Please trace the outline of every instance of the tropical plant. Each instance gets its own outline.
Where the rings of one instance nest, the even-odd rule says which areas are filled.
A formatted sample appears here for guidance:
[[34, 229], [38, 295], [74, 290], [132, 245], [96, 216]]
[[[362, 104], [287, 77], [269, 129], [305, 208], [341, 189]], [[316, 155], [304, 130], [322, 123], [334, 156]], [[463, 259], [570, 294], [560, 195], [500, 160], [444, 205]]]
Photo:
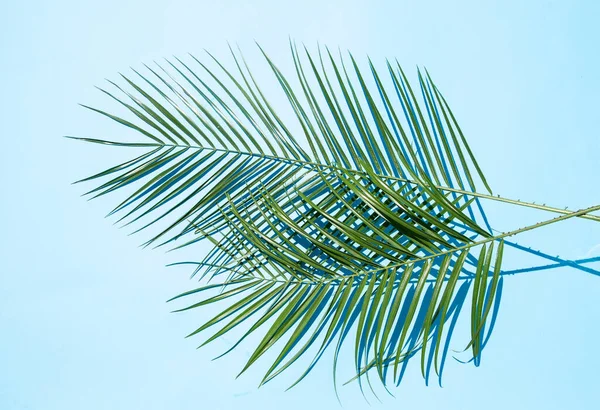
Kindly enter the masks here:
[[[268, 382], [310, 351], [308, 364], [293, 385], [307, 375], [332, 343], [335, 368], [344, 341], [354, 344], [355, 381], [374, 374], [384, 383], [400, 383], [409, 358], [419, 354], [421, 372], [428, 379], [432, 365], [440, 377], [454, 326], [466, 300], [470, 302], [470, 340], [463, 347], [470, 350], [475, 365], [491, 333], [499, 305], [505, 271], [501, 269], [504, 246], [521, 247], [506, 238], [574, 217], [600, 221], [596, 206], [574, 212], [494, 196], [448, 104], [426, 70], [418, 70], [418, 83], [411, 85], [398, 62], [386, 61], [385, 76], [368, 60], [368, 71], [361, 70], [352, 55], [334, 57], [328, 49], [314, 54], [290, 44], [296, 83], [284, 75], [260, 48], [283, 93], [285, 104], [268, 100], [240, 53], [231, 51], [236, 71], [231, 71], [209, 53], [206, 61], [175, 58], [135, 72], [136, 80], [123, 75], [121, 85], [110, 81], [113, 91], [100, 89], [128, 111], [131, 119], [86, 107], [134, 130], [137, 140], [119, 141], [69, 137], [93, 143], [142, 149], [141, 155], [77, 182], [104, 181], [87, 193], [94, 198], [130, 187], [130, 192], [109, 214], [122, 214], [117, 222], [140, 224], [134, 232], [157, 227], [146, 245], [186, 247], [200, 241], [212, 243], [213, 248], [201, 260], [175, 263], [194, 265], [194, 273], [206, 284], [172, 298], [201, 298], [178, 312], [225, 301], [219, 313], [192, 332], [190, 336], [218, 327], [202, 346], [239, 327], [247, 329], [233, 348], [262, 328], [262, 337], [241, 372], [272, 350], [273, 356], [261, 384]], [[502, 234], [491, 229], [480, 200], [499, 201], [559, 214], [554, 218]], [[593, 273], [599, 273], [582, 264], [597, 260], [565, 261], [537, 252], [540, 256]], [[280, 113], [288, 101], [296, 126]]]

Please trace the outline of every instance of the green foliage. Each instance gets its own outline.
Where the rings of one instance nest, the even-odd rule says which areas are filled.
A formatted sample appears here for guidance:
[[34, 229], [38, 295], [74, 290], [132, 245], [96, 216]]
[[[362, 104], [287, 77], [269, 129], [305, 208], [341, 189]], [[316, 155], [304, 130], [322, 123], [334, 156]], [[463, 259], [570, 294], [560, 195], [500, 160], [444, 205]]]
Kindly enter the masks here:
[[[361, 70], [352, 55], [336, 58], [327, 50], [314, 55], [291, 44], [295, 80], [285, 76], [263, 52], [267, 63], [291, 108], [289, 119], [267, 99], [241, 55], [232, 52], [236, 71], [231, 71], [210, 55], [205, 63], [192, 56], [187, 63], [177, 58], [136, 73], [135, 81], [123, 75], [121, 84], [110, 82], [113, 91], [101, 90], [121, 105], [130, 119], [87, 107], [135, 131], [138, 139], [118, 142], [87, 138], [75, 138], [93, 143], [142, 149], [141, 155], [78, 182], [102, 181], [86, 194], [95, 197], [129, 188], [129, 194], [109, 214], [120, 214], [120, 222], [139, 225], [135, 232], [154, 226], [154, 232], [146, 244], [186, 247], [201, 241], [214, 247], [199, 262], [179, 262], [196, 266], [193, 274], [209, 284], [174, 297], [199, 300], [178, 312], [222, 302], [221, 312], [188, 335], [213, 331], [203, 345], [239, 327], [246, 331], [234, 347], [256, 331], [263, 335], [241, 372], [270, 352], [270, 363], [261, 384], [268, 382], [304, 356], [311, 360], [294, 385], [307, 375], [329, 346], [333, 345], [334, 372], [343, 342], [354, 345], [355, 380], [374, 374], [384, 383], [400, 383], [408, 359], [419, 354], [421, 371], [427, 380], [432, 365], [439, 376], [448, 351], [448, 339], [470, 291], [471, 340], [467, 343], [476, 365], [490, 332], [489, 319], [497, 313], [502, 284], [501, 265], [506, 237], [573, 217], [600, 220], [592, 214], [599, 206], [574, 213], [494, 196], [448, 104], [427, 72], [418, 71], [418, 83], [411, 85], [398, 62], [386, 62], [385, 76], [368, 60], [368, 70]], [[479, 200], [496, 200], [560, 213], [560, 217], [507, 233], [493, 234]]]

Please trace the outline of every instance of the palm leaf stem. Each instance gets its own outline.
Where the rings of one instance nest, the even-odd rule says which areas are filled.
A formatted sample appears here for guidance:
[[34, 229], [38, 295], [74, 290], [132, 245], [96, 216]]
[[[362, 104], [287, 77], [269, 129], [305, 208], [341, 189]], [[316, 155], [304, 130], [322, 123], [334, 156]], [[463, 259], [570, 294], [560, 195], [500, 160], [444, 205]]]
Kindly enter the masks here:
[[[81, 137], [65, 136], [66, 138], [112, 146], [143, 147], [178, 148], [182, 148], [212, 151], [221, 153], [253, 157], [285, 163], [304, 166], [310, 169], [321, 170], [334, 170], [346, 172], [362, 176], [367, 176], [365, 171], [357, 170], [309, 161], [292, 158], [287, 158], [263, 154], [211, 147], [205, 147], [197, 145], [146, 143], [125, 143]], [[570, 215], [572, 213], [566, 209], [559, 208], [542, 204], [512, 199], [498, 195], [492, 195], [471, 191], [437, 185], [433, 185], [434, 188], [444, 192], [451, 192], [504, 203], [566, 215]], [[410, 184], [423, 185], [420, 182], [404, 178], [385, 175], [379, 175], [387, 180], [403, 182]], [[574, 216], [584, 219], [600, 222], [600, 216], [584, 214]]]
[[[256, 279], [273, 282], [288, 283], [291, 281], [295, 283], [320, 284], [342, 280], [346, 280], [353, 277], [357, 278], [364, 275], [379, 274], [377, 273], [391, 269], [396, 269], [403, 266], [412, 265], [437, 258], [441, 256], [452, 254], [463, 250], [467, 250], [484, 244], [496, 241], [513, 236], [535, 229], [552, 224], [600, 210], [600, 205], [596, 205], [560, 216], [510, 231], [461, 246], [423, 256], [417, 258], [409, 259], [403, 262], [394, 264], [390, 264], [386, 266], [369, 270], [363, 270], [347, 275], [323, 278], [319, 280], [311, 281], [301, 280], [295, 281], [292, 279], [283, 280], [272, 278], [256, 277]], [[219, 268], [226, 268], [226, 266], [222, 266]]]

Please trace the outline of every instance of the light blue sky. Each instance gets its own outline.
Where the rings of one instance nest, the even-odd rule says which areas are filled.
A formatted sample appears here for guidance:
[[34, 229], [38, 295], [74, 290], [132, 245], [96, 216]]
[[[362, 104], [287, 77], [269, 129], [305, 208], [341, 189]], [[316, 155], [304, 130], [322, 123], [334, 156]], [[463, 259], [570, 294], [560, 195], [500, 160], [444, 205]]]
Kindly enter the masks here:
[[[127, 68], [164, 57], [208, 49], [224, 56], [228, 40], [250, 50], [257, 39], [277, 62], [288, 63], [288, 36], [308, 45], [323, 44], [352, 50], [358, 58], [368, 53], [375, 62], [394, 56], [406, 67], [426, 66], [451, 104], [494, 190], [502, 195], [576, 209], [600, 203], [598, 172], [600, 140], [598, 129], [598, 52], [600, 7], [596, 1], [455, 1], [449, 2], [357, 1], [117, 1], [89, 2], [57, 1], [5, 2], [0, 7], [1, 97], [0, 214], [0, 409], [147, 409], [337, 409], [327, 358], [306, 381], [285, 394], [286, 377], [256, 391], [258, 372], [233, 380], [248, 353], [243, 347], [220, 361], [209, 360], [231, 342], [225, 339], [204, 350], [194, 350], [199, 341], [182, 339], [205, 314], [173, 315], [164, 300], [192, 286], [186, 270], [164, 268], [175, 256], [138, 248], [141, 237], [129, 237], [103, 216], [114, 202], [82, 200], [83, 188], [69, 183], [113, 163], [120, 153], [65, 140], [62, 135], [118, 138], [120, 129], [77, 106], [79, 102], [97, 106], [107, 102], [93, 86]], [[479, 369], [448, 360], [443, 387], [425, 387], [415, 365], [393, 398], [382, 395], [382, 403], [373, 403], [373, 408], [474, 409], [595, 409], [598, 402], [600, 278], [564, 268], [506, 278], [499, 319]], [[600, 227], [589, 221], [571, 221], [523, 236], [518, 241], [570, 259], [600, 255]], [[551, 216], [543, 213], [515, 212], [512, 208], [490, 204], [487, 212], [495, 228], [506, 230]], [[345, 409], [367, 408], [355, 387], [341, 389]], [[505, 267], [518, 267], [531, 260], [512, 252], [505, 259]], [[456, 332], [460, 345], [468, 337]]]

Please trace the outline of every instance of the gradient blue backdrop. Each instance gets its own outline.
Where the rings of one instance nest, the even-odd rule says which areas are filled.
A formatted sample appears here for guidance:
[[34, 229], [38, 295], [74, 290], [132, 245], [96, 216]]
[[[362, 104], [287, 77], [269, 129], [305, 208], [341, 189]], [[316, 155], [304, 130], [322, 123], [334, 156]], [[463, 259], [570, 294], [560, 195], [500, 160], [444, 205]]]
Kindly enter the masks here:
[[[205, 350], [194, 350], [199, 340], [182, 339], [205, 315], [173, 315], [164, 300], [192, 286], [186, 270], [163, 267], [178, 257], [137, 247], [142, 237], [129, 237], [103, 217], [112, 201], [87, 202], [78, 196], [84, 191], [70, 182], [109, 165], [122, 154], [116, 150], [101, 150], [61, 138], [63, 134], [117, 139], [121, 129], [77, 106], [79, 102], [101, 106], [107, 102], [93, 87], [131, 67], [163, 57], [208, 49], [225, 56], [227, 39], [249, 50], [256, 38], [283, 67], [288, 61], [287, 36], [313, 47], [318, 42], [350, 49], [359, 57], [369, 54], [376, 62], [394, 56], [409, 69], [416, 64], [427, 66], [450, 102], [496, 193], [575, 209], [600, 203], [598, 172], [600, 141], [598, 129], [598, 53], [600, 8], [597, 1], [307, 1], [87, 1], [4, 1], [0, 7], [1, 109], [0, 190], [0, 409], [287, 409], [322, 409], [338, 407], [332, 388], [329, 356], [303, 383], [285, 394], [289, 376], [256, 390], [258, 371], [233, 380], [247, 356], [248, 345], [217, 362], [209, 360], [232, 342], [225, 338]], [[498, 323], [479, 368], [448, 361], [443, 387], [425, 385], [414, 365], [394, 398], [382, 395], [382, 403], [372, 400], [373, 408], [472, 409], [598, 409], [600, 278], [566, 268], [507, 277]], [[520, 237], [518, 241], [570, 259], [600, 255], [600, 226], [588, 221], [571, 221]], [[494, 228], [508, 230], [552, 215], [516, 211], [506, 206], [486, 204]], [[345, 409], [367, 408], [355, 386], [341, 389]], [[506, 256], [506, 268], [537, 262], [514, 251]], [[468, 334], [457, 332], [453, 348], [462, 347]]]

